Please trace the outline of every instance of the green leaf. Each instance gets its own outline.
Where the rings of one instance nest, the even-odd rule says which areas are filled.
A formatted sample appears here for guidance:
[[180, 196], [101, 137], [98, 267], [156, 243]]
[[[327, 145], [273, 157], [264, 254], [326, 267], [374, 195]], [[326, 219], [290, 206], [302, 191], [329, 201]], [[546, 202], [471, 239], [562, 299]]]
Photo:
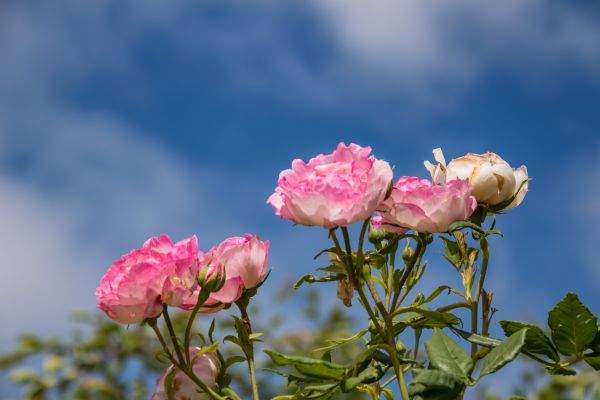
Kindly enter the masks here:
[[393, 319], [394, 332], [395, 336], [404, 331], [407, 327], [418, 328], [442, 328], [460, 323], [460, 319], [455, 315], [451, 313], [434, 311], [426, 307], [416, 308], [409, 308], [410, 311], [404, 313], [402, 317]]
[[484, 357], [482, 369], [480, 375], [481, 377], [495, 372], [511, 361], [516, 358], [519, 352], [525, 343], [525, 340], [527, 332], [527, 328], [523, 328], [509, 337], [499, 345], [493, 349]]
[[439, 296], [442, 292], [446, 291], [450, 291], [451, 287], [446, 285], [442, 285], [435, 289], [424, 301], [424, 303], [428, 303], [432, 301]]
[[415, 370], [415, 376], [410, 385], [409, 394], [413, 400], [421, 399], [424, 400], [455, 400], [464, 386], [460, 377], [455, 376], [439, 370]]
[[268, 350], [264, 350], [265, 353], [270, 356], [274, 363], [281, 366], [290, 365], [294, 366], [298, 372], [310, 377], [340, 380], [347, 372], [349, 367], [318, 359], [300, 356], [287, 355]]
[[442, 236], [438, 237], [443, 241], [447, 257], [452, 264], [456, 266], [460, 264], [462, 260], [459, 247], [456, 242], [446, 238]]
[[589, 365], [596, 371], [600, 370], [600, 353], [592, 353], [594, 354], [586, 355], [584, 357], [584, 361]]
[[523, 322], [506, 320], [499, 321], [499, 322], [506, 336], [510, 336], [523, 328], [527, 328], [527, 333], [523, 350], [536, 354], [540, 354], [544, 355], [557, 362], [561, 360], [554, 346], [548, 337], [544, 333], [541, 328], [535, 325]]
[[325, 253], [337, 253], [337, 248], [335, 247], [329, 247], [331, 248], [326, 248], [318, 252], [313, 258], [313, 260], [315, 260]]
[[315, 400], [323, 400], [330, 399], [337, 390], [338, 388], [338, 383], [332, 383], [330, 384], [318, 384], [307, 386], [298, 392], [294, 398], [300, 400], [308, 399]]
[[225, 362], [225, 367], [226, 369], [232, 365], [236, 363], [246, 362], [247, 361], [245, 357], [239, 356], [230, 356]]
[[294, 286], [294, 290], [298, 288], [304, 283], [308, 283], [310, 284], [318, 282], [326, 282], [337, 281], [344, 278], [347, 275], [343, 274], [333, 274], [325, 276], [321, 276], [321, 277], [310, 274], [305, 274], [298, 280]]
[[348, 338], [331, 339], [326, 341], [331, 344], [321, 348], [319, 348], [312, 351], [315, 352], [327, 351], [342, 345], [349, 343], [362, 337], [368, 332], [368, 329], [365, 329]]
[[559, 366], [555, 366], [557, 367], [550, 367], [546, 368], [546, 371], [551, 375], [571, 376], [576, 375], [576, 371], [572, 369]]
[[559, 351], [563, 354], [569, 356], [574, 356], [582, 353], [594, 340], [598, 330], [597, 323], [597, 319], [579, 299], [575, 293], [570, 292], [549, 312], [548, 325], [550, 326], [553, 341]]
[[486, 347], [491, 348], [496, 347], [502, 343], [502, 341], [495, 339], [483, 336], [469, 332], [453, 327], [450, 329], [471, 343], [477, 344]]
[[215, 342], [208, 346], [204, 346], [194, 355], [198, 356], [204, 353], [216, 351], [219, 345], [219, 342]]
[[376, 365], [366, 368], [357, 375], [358, 376], [348, 378], [342, 381], [340, 387], [343, 392], [348, 392], [354, 390], [358, 385], [371, 383], [379, 381], [385, 374], [388, 370], [389, 366], [376, 363]]
[[467, 228], [470, 228], [475, 231], [484, 234], [485, 232], [481, 227], [481, 226], [475, 224], [469, 221], [456, 221], [452, 223], [451, 223], [448, 228], [448, 232], [451, 233]]
[[594, 340], [590, 343], [588, 347], [592, 350], [597, 353], [600, 353], [600, 325], [598, 328], [598, 332], [597, 332]]
[[431, 336], [425, 344], [426, 349], [429, 356], [430, 364], [437, 369], [441, 370], [450, 374], [456, 375], [466, 379], [473, 365], [472, 361], [468, 354], [455, 342], [448, 336], [439, 329], [435, 328]]

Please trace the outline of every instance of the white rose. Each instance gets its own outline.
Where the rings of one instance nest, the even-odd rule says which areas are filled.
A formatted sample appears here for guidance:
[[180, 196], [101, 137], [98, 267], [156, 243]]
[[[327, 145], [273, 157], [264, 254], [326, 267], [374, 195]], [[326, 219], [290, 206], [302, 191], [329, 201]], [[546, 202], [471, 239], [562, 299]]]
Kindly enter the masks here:
[[506, 211], [519, 205], [523, 200], [528, 189], [528, 178], [526, 166], [515, 169], [495, 153], [476, 154], [472, 153], [452, 160], [446, 165], [445, 158], [440, 148], [432, 150], [437, 163], [433, 164], [428, 161], [424, 163], [431, 175], [434, 183], [439, 184], [458, 178], [467, 179], [473, 188], [472, 193], [479, 203], [494, 207], [513, 199], [510, 204], [493, 211]]

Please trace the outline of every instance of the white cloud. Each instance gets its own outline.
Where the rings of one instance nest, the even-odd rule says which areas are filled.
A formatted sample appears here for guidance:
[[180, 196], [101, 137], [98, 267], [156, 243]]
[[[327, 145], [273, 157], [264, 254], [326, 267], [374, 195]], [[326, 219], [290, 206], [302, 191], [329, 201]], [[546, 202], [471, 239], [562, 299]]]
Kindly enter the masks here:
[[591, 72], [597, 73], [597, 66], [600, 59], [600, 29], [593, 19], [575, 8], [567, 5], [550, 5], [542, 0], [513, 0], [483, 3], [473, 0], [429, 1], [405, 0], [401, 1], [383, 0], [367, 3], [357, 0], [339, 0], [327, 1], [315, 0], [315, 4], [321, 8], [346, 55], [374, 68], [382, 68], [406, 84], [439, 78], [468, 78], [492, 62], [505, 64], [505, 58], [514, 58], [518, 63], [534, 61], [545, 62], [549, 60], [579, 63], [590, 68]]
[[412, 99], [431, 101], [453, 94], [478, 82], [487, 72], [507, 67], [517, 75], [525, 74], [527, 78], [546, 76], [551, 79], [556, 68], [573, 67], [597, 78], [600, 61], [600, 28], [594, 19], [571, 4], [550, 4], [541, 0], [512, 0], [497, 2], [479, 2], [475, 0], [430, 1], [416, 0], [381, 0], [370, 2], [355, 0], [314, 0], [314, 5], [321, 10], [340, 50], [333, 70], [344, 72], [349, 79], [359, 80], [358, 85], [370, 85], [386, 93], [402, 93], [410, 95]]
[[[68, 310], [91, 307], [95, 303], [94, 290], [108, 265], [121, 254], [140, 245], [147, 237], [166, 232], [175, 240], [197, 233], [204, 248], [214, 244], [231, 232], [242, 233], [237, 222], [216, 211], [226, 208], [230, 201], [216, 198], [211, 194], [222, 185], [223, 174], [216, 170], [195, 171], [163, 148], [147, 140], [138, 132], [110, 116], [97, 114], [73, 114], [64, 110], [40, 110], [32, 122], [21, 117], [18, 124], [0, 126], [3, 149], [0, 165], [18, 165], [0, 173], [0, 221], [0, 238], [3, 250], [0, 254], [0, 264], [3, 274], [0, 290], [1, 313], [8, 317], [0, 348], [9, 345], [16, 333], [48, 327], [46, 333], [67, 330], [57, 321], [64, 321]], [[24, 159], [24, 167], [18, 167], [20, 157]]]

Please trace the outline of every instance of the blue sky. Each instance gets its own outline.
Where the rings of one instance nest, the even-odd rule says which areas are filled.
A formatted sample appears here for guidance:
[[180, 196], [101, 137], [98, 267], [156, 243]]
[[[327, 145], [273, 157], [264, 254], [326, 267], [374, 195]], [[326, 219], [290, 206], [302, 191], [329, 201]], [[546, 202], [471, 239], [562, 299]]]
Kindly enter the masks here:
[[[0, 337], [0, 351], [9, 349], [16, 333], [27, 330], [61, 333], [69, 310], [76, 308], [94, 309], [94, 289], [105, 270], [119, 255], [139, 245], [148, 237], [164, 232], [177, 239], [196, 233], [205, 249], [229, 236], [252, 232], [271, 240], [272, 285], [314, 270], [312, 256], [324, 243], [325, 231], [279, 221], [265, 201], [274, 188], [278, 173], [293, 160], [331, 151], [340, 140], [372, 146], [376, 156], [395, 164], [395, 174], [427, 176], [422, 164], [434, 147], [442, 147], [448, 159], [470, 152], [495, 151], [515, 167], [526, 163], [533, 181], [524, 204], [500, 218], [498, 226], [507, 236], [494, 242], [491, 276], [499, 318], [518, 318], [545, 322], [545, 313], [567, 290], [576, 290], [591, 308], [600, 314], [600, 263], [596, 255], [600, 218], [600, 9], [596, 2], [513, 0], [483, 4], [474, 0], [430, 1], [403, 1], [313, 0], [304, 2], [142, 1], [79, 2], [71, 0], [43, 4], [9, 0], [0, 6], [0, 224], [1, 253], [0, 312], [7, 319]], [[430, 286], [453, 276], [433, 252]]]

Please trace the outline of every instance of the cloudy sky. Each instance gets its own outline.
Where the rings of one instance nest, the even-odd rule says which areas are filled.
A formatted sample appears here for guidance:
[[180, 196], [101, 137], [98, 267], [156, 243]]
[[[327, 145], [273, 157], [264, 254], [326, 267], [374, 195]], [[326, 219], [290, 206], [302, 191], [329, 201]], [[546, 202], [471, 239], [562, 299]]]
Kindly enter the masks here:
[[[279, 221], [265, 201], [275, 186], [278, 173], [296, 159], [331, 151], [340, 141], [371, 145], [376, 156], [394, 164], [396, 175], [427, 176], [422, 164], [434, 147], [443, 147], [448, 159], [470, 152], [495, 151], [515, 167], [526, 163], [533, 180], [525, 203], [498, 220], [506, 238], [494, 240], [490, 277], [500, 318], [519, 318], [544, 323], [546, 311], [569, 290], [577, 291], [588, 305], [600, 314], [600, 263], [596, 256], [600, 219], [600, 9], [593, 1], [510, 0], [484, 3], [475, 0], [411, 1], [308, 0], [304, 2], [150, 1], [75, 1], [41, 2], [9, 0], [0, 4], [0, 263], [0, 312], [5, 319], [0, 337], [0, 351], [8, 350], [21, 331], [64, 332], [69, 309], [94, 309], [94, 289], [110, 262], [151, 236], [165, 232], [177, 240], [195, 233], [205, 249], [229, 236], [251, 232], [271, 241], [272, 285], [314, 270], [312, 255], [323, 246], [326, 232]], [[431, 287], [452, 276], [436, 254], [431, 254]]]

